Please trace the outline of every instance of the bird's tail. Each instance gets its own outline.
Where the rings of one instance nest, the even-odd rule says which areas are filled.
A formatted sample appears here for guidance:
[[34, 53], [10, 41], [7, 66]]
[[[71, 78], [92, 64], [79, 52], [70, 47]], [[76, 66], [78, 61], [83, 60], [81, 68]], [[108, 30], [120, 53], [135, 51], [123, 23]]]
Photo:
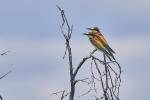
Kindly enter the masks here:
[[110, 61], [113, 61], [109, 55], [105, 54]]
[[[103, 52], [107, 57], [110, 61], [114, 61], [111, 59], [111, 54], [106, 50], [101, 48], [98, 49]], [[112, 56], [112, 58], [113, 58], [113, 57]]]
[[108, 51], [109, 55], [113, 58], [113, 60], [117, 61], [116, 60], [113, 54], [111, 53], [113, 52]]

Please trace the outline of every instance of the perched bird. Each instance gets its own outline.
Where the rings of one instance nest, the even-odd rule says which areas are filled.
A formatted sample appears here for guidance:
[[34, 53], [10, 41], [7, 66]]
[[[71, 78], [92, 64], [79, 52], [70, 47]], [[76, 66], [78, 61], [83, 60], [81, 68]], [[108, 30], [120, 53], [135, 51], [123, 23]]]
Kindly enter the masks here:
[[84, 35], [87, 35], [90, 41], [94, 46], [96, 48], [102, 52], [107, 56], [110, 61], [112, 61], [112, 57], [114, 61], [115, 59], [115, 58], [113, 54], [115, 54], [115, 53], [108, 44], [106, 40], [102, 34], [101, 33], [98, 27], [94, 27], [92, 28], [86, 28], [91, 31], [87, 33], [84, 33]]

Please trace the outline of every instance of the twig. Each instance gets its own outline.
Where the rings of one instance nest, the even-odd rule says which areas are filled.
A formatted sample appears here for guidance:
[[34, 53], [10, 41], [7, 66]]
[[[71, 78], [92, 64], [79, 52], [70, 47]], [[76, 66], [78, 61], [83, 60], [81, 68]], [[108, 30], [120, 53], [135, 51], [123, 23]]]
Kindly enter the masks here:
[[0, 94], [0, 99], [3, 100], [2, 96]]
[[106, 95], [105, 92], [104, 82], [102, 76], [101, 72], [95, 59], [96, 58], [93, 58], [95, 65], [100, 77], [100, 80], [103, 91], [104, 95]]
[[98, 49], [94, 49], [88, 56], [83, 58], [79, 64], [74, 72], [74, 78], [76, 76], [79, 70], [85, 61], [92, 57], [92, 56], [97, 50]]
[[[10, 71], [8, 72], [2, 76], [0, 78], [1, 79], [5, 77], [6, 76], [12, 72]], [[0, 94], [0, 99], [3, 100], [3, 98]]]
[[11, 51], [8, 51], [10, 50], [6, 51], [2, 53], [0, 53], [0, 55], [4, 56], [2, 55], [7, 55], [7, 53]]
[[[108, 100], [107, 94], [106, 94], [109, 87], [108, 84], [108, 73], [107, 75], [108, 70], [108, 66], [106, 64], [104, 65], [105, 67], [105, 78], [106, 84], [105, 82], [106, 85], [104, 94], [105, 96], [105, 100]], [[104, 63], [107, 63], [106, 62], [106, 56], [107, 55], [103, 54], [104, 59]]]
[[85, 78], [83, 79], [76, 79], [74, 83], [75, 84], [78, 82], [83, 82], [89, 84], [89, 82], [85, 80], [89, 80], [89, 78]]
[[[64, 11], [65, 10], [62, 10], [57, 4], [57, 7], [59, 10], [61, 14], [62, 19], [61, 32], [63, 35], [65, 39], [66, 48], [65, 53], [63, 59], [65, 56], [67, 52], [68, 54], [69, 60], [68, 58], [69, 62], [70, 74], [70, 80], [71, 88], [69, 96], [69, 100], [73, 100], [75, 91], [75, 83], [74, 85], [75, 80], [73, 76], [73, 69], [72, 56], [72, 52], [70, 44], [71, 35], [73, 30], [73, 24], [70, 28], [70, 26], [67, 19], [65, 14]], [[67, 31], [65, 34], [63, 27], [64, 29], [65, 24], [67, 27]]]
[[[69, 24], [66, 16], [63, 9], [61, 9], [57, 4], [57, 7], [59, 10], [61, 14], [62, 22], [60, 27], [61, 31], [62, 34], [65, 39], [65, 47], [66, 47], [63, 59], [67, 56], [68, 56], [69, 69], [70, 73], [70, 92], [66, 94], [65, 95], [65, 90], [54, 93], [54, 94], [58, 96], [59, 93], [61, 93], [61, 97], [60, 98], [61, 100], [68, 95], [69, 95], [69, 100], [74, 100], [75, 91], [76, 87], [76, 83], [81, 82], [88, 84], [89, 88], [90, 89], [83, 94], [78, 97], [83, 96], [88, 94], [94, 90], [97, 95], [98, 91], [97, 93], [98, 89], [101, 89], [98, 87], [97, 89], [97, 84], [100, 83], [101, 85], [102, 90], [101, 91], [99, 94], [99, 96], [102, 91], [103, 95], [104, 96], [100, 96], [100, 98], [97, 96], [95, 96], [95, 99], [98, 100], [100, 99], [105, 100], [120, 100], [119, 97], [119, 92], [121, 80], [121, 68], [120, 64], [116, 61], [112, 61], [108, 62], [106, 61], [106, 57], [104, 54], [104, 60], [102, 60], [94, 56], [94, 53], [98, 50], [96, 49], [95, 49], [87, 56], [82, 59], [76, 67], [73, 66], [72, 53], [70, 42], [71, 37], [73, 30], [73, 25], [71, 25]], [[91, 76], [89, 79], [88, 77], [83, 79], [76, 79], [76, 77], [79, 71], [82, 67], [85, 62], [92, 57], [91, 64]], [[112, 63], [117, 66], [117, 70], [111, 66], [111, 62]], [[93, 67], [92, 63], [94, 62], [95, 67], [93, 68]], [[95, 69], [96, 71], [96, 73], [94, 73], [93, 69]], [[66, 30], [64, 28], [65, 26]]]
[[[61, 100], [63, 100], [67, 95], [68, 97], [68, 93], [65, 94], [65, 90], [61, 91], [60, 91], [52, 93], [51, 95], [55, 95], [59, 97], [60, 99]], [[59, 96], [60, 94], [60, 97]]]
[[10, 71], [8, 72], [2, 76], [0, 78], [1, 79], [5, 77], [6, 76], [12, 72]]

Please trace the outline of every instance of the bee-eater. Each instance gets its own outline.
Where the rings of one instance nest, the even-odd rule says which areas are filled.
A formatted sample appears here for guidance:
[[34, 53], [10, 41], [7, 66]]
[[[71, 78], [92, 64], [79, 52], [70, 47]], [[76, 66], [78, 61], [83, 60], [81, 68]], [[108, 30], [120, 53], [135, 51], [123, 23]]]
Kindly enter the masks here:
[[94, 46], [96, 48], [105, 54], [108, 58], [108, 60], [109, 58], [111, 62], [113, 60], [111, 59], [112, 57], [115, 61], [115, 58], [113, 54], [115, 54], [115, 53], [108, 44], [106, 40], [102, 34], [101, 33], [98, 27], [94, 27], [92, 28], [86, 28], [91, 31], [87, 33], [84, 33], [84, 35], [87, 35], [90, 41]]

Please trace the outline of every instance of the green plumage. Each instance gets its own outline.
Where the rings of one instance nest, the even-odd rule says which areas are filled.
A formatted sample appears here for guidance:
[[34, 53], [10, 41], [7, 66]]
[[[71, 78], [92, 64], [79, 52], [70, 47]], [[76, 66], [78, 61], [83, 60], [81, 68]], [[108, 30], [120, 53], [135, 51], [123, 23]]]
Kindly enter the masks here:
[[115, 58], [113, 54], [115, 54], [115, 53], [108, 44], [106, 40], [97, 27], [93, 27], [95, 28], [87, 28], [88, 30], [92, 30], [90, 32], [86, 33], [83, 34], [86, 35], [89, 37], [90, 41], [94, 46], [95, 47], [106, 55], [110, 61], [116, 60], [115, 59]]
[[115, 60], [115, 58], [113, 54], [114, 53], [115, 53], [110, 47], [108, 44], [105, 44], [104, 46], [108, 52], [111, 57]]
[[110, 56], [115, 60], [114, 56], [111, 56], [111, 55], [107, 50], [103, 48], [99, 48], [98, 50], [102, 51], [108, 58], [111, 62], [112, 60], [110, 57]]
[[110, 47], [108, 44], [104, 44], [104, 47], [108, 49], [110, 52], [115, 53]]

